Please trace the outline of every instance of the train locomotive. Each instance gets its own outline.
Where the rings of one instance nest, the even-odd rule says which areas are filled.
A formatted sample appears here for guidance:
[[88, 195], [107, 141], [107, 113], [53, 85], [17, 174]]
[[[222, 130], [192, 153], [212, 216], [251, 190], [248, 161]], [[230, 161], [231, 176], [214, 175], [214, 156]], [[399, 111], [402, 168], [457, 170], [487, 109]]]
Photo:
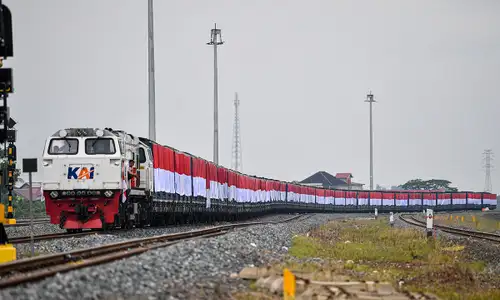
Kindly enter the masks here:
[[[197, 222], [215, 220], [234, 220], [274, 212], [372, 212], [376, 207], [379, 212], [400, 211], [421, 211], [427, 207], [437, 210], [496, 209], [496, 195], [489, 193], [467, 192], [444, 192], [341, 190], [321, 188], [247, 175], [231, 170], [190, 154], [120, 130], [92, 128], [69, 128], [59, 130], [47, 139], [43, 152], [43, 179], [42, 186], [46, 209], [52, 223], [68, 230], [128, 228], [171, 223]], [[138, 175], [131, 179], [128, 174], [131, 167]]]

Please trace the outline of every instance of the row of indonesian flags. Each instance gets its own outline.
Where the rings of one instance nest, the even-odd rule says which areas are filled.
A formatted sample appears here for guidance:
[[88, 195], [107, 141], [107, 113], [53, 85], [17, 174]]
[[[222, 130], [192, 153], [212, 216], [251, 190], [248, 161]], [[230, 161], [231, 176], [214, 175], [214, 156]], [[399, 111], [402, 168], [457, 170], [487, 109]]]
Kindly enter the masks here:
[[[183, 196], [207, 197], [208, 192], [210, 199], [227, 199], [239, 202], [257, 202], [286, 201], [308, 203], [346, 205], [400, 206], [413, 205], [451, 205], [453, 196], [453, 204], [465, 204], [467, 203], [481, 205], [481, 193], [453, 193], [439, 193], [405, 193], [327, 190], [311, 187], [288, 184], [288, 193], [286, 187], [287, 183], [278, 181], [257, 178], [244, 175], [216, 165], [203, 159], [191, 156], [157, 144], [153, 144], [154, 168], [154, 188], [156, 192], [174, 193]], [[483, 205], [496, 205], [496, 194], [484, 194]]]

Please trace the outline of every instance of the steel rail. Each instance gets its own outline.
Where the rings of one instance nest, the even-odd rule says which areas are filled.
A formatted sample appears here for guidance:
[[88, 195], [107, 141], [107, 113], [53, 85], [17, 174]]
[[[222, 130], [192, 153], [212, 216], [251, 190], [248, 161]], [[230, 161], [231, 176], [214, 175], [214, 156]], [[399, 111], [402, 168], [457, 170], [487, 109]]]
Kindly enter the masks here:
[[206, 238], [225, 234], [234, 229], [256, 225], [277, 224], [288, 222], [301, 217], [309, 218], [312, 215], [298, 215], [279, 221], [257, 222], [240, 223], [218, 226], [186, 232], [168, 234], [150, 237], [132, 239], [120, 242], [84, 249], [17, 260], [0, 264], [0, 288], [4, 288], [14, 286], [23, 283], [39, 280], [56, 274], [99, 264], [105, 263], [143, 253], [153, 249], [170, 246], [183, 241], [200, 238]]
[[[463, 229], [442, 225], [438, 225], [434, 224], [434, 227], [444, 232], [464, 236], [476, 238], [495, 242], [500, 243], [500, 235], [492, 233], [472, 230]], [[410, 215], [410, 219], [407, 219], [403, 216], [406, 214], [403, 214], [398, 217], [403, 221], [412, 225], [422, 227], [426, 227], [426, 222], [416, 219], [414, 215]]]
[[[30, 220], [16, 220], [16, 224], [8, 225], [7, 224], [6, 228], [13, 227], [23, 227], [30, 226], [31, 223]], [[50, 224], [50, 219], [34, 219], [33, 221], [33, 225], [46, 224]]]
[[[33, 221], [50, 221], [50, 217], [35, 217], [34, 216]], [[31, 219], [29, 218], [16, 218], [17, 222], [30, 222]]]
[[[49, 234], [39, 235], [35, 235], [33, 238], [34, 241], [39, 241], [56, 239], [67, 238], [85, 236], [93, 234], [97, 234], [100, 232], [94, 231], [83, 231], [85, 232], [71, 233], [66, 233], [68, 232]], [[9, 238], [9, 243], [14, 244], [28, 243], [32, 240], [30, 236], [22, 236], [20, 237], [15, 237]]]

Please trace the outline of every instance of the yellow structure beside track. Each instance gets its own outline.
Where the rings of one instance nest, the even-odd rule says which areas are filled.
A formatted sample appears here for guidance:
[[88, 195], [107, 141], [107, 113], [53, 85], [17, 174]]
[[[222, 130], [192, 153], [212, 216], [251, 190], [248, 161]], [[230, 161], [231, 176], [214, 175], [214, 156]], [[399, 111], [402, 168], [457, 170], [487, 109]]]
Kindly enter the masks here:
[[16, 260], [16, 248], [13, 247], [13, 245], [8, 243], [7, 235], [5, 231], [4, 224], [9, 225], [17, 224], [15, 219], [9, 219], [5, 218], [5, 205], [0, 203], [0, 263], [8, 262], [11, 261]]

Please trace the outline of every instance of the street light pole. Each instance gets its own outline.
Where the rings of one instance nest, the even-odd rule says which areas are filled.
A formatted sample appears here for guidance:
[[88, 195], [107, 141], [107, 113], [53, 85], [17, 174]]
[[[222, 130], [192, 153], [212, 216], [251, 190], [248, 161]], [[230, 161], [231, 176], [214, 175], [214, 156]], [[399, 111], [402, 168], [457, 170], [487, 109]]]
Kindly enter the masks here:
[[372, 111], [372, 104], [375, 102], [373, 94], [370, 91], [365, 102], [369, 102], [370, 106], [370, 190], [373, 190], [373, 130]]
[[214, 156], [213, 160], [215, 164], [218, 164], [218, 157], [219, 159], [218, 150], [219, 143], [218, 138], [218, 75], [217, 52], [217, 46], [223, 44], [221, 33], [221, 29], [217, 29], [216, 24], [214, 24], [214, 29], [211, 29], [211, 38], [207, 45], [212, 45], [214, 49], [214, 135], [213, 156]]
[[155, 109], [155, 79], [154, 56], [154, 28], [153, 24], [154, 20], [153, 9], [153, 0], [148, 0], [148, 67], [149, 101], [149, 139], [156, 142], [156, 132]]

